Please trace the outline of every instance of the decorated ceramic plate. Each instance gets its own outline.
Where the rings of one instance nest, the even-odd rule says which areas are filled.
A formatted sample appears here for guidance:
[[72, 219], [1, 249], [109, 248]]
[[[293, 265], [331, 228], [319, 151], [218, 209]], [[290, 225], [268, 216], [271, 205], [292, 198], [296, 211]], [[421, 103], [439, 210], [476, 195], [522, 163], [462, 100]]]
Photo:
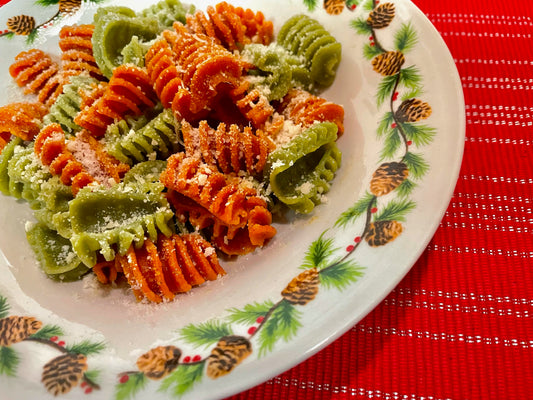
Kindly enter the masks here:
[[[259, 10], [272, 25], [275, 42], [286, 50], [272, 53], [250, 85], [290, 72], [292, 78], [298, 74], [281, 55], [294, 54], [298, 63], [307, 39], [297, 34], [315, 29], [324, 38], [315, 48], [334, 43], [332, 51], [316, 57], [314, 80], [333, 74], [317, 96], [344, 108], [343, 134], [327, 142], [343, 154], [339, 167], [337, 152], [325, 163], [326, 183], [300, 210], [285, 195], [292, 178], [276, 180], [277, 167], [296, 164], [299, 158], [283, 164], [286, 154], [269, 163], [271, 181], [278, 184], [274, 196], [288, 199], [270, 224], [277, 232], [273, 238], [267, 229], [265, 242], [242, 255], [217, 258], [222, 271], [161, 302], [161, 292], [150, 300], [141, 283], [154, 285], [146, 270], [131, 262], [133, 256], [146, 261], [155, 256], [146, 245], [127, 247], [119, 268], [112, 262], [100, 267], [101, 276], [82, 270], [81, 278], [67, 283], [61, 273], [50, 279], [50, 271], [28, 243], [27, 232], [37, 226], [57, 223], [52, 202], [58, 195], [43, 199], [32, 178], [8, 168], [9, 159], [25, 152], [23, 145], [6, 156], [6, 146], [1, 157], [4, 192], [0, 214], [0, 383], [2, 398], [129, 399], [220, 399], [250, 388], [296, 365], [339, 337], [375, 307], [407, 273], [430, 241], [450, 200], [461, 164], [464, 138], [464, 106], [460, 82], [452, 58], [436, 30], [414, 5], [406, 0], [329, 0], [235, 1], [231, 4], [253, 10], [256, 41], [265, 22], [258, 17]], [[5, 118], [8, 105], [34, 98], [17, 85], [9, 68], [18, 53], [40, 48], [39, 61], [49, 58], [62, 68], [58, 38], [62, 26], [91, 23], [98, 9], [112, 5], [128, 6], [130, 11], [116, 8], [110, 22], [135, 19], [155, 1], [51, 0], [13, 0], [0, 8], [1, 88], [0, 139], [8, 143], [15, 128]], [[84, 228], [97, 221], [126, 225], [100, 213], [117, 204], [139, 201], [139, 193], [123, 192], [100, 196], [108, 202], [89, 202], [92, 191], [82, 187], [75, 199], [65, 203], [73, 232], [60, 232], [65, 247], [76, 246], [86, 264], [109, 257], [123, 241], [82, 236], [95, 246], [85, 252], [77, 247]], [[143, 20], [136, 25], [120, 26], [111, 36], [97, 38], [111, 45], [132, 32], [141, 36], [155, 27]], [[206, 13], [211, 1], [191, 1], [206, 19], [221, 25], [233, 20], [227, 14]], [[191, 107], [214, 99], [206, 85], [205, 93], [185, 93], [184, 111], [199, 112]], [[167, 19], [178, 3], [168, 0], [147, 17]], [[138, 204], [161, 195], [153, 186], [145, 186]], [[311, 181], [298, 183], [299, 194], [309, 194]], [[109, 277], [113, 268], [128, 278], [121, 281]], [[287, 20], [304, 13], [312, 19], [299, 18], [286, 27]], [[203, 247], [204, 261], [213, 254], [212, 247]], [[112, 65], [119, 62], [112, 56], [99, 54]], [[152, 234], [148, 223], [141, 230], [141, 236]], [[233, 87], [232, 98], [237, 104], [239, 87]], [[242, 37], [231, 55], [241, 52]], [[86, 106], [91, 106], [90, 95], [85, 94]], [[261, 196], [255, 204], [267, 204]]]

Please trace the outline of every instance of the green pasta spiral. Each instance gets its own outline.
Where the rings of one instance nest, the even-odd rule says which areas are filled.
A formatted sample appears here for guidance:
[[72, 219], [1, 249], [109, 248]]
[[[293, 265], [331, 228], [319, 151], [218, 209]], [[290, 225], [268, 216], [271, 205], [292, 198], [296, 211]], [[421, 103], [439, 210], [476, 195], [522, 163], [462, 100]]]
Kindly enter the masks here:
[[80, 89], [87, 88], [93, 83], [97, 83], [97, 80], [88, 76], [79, 75], [81, 76], [74, 76], [70, 78], [70, 83], [63, 87], [63, 93], [59, 95], [55, 102], [50, 108], [49, 112], [43, 119], [43, 124], [47, 125], [51, 123], [59, 123], [65, 132], [71, 134], [80, 131], [81, 127], [74, 122], [74, 119], [80, 111], [81, 96], [79, 92]]
[[141, 17], [147, 17], [156, 19], [158, 22], [161, 30], [172, 27], [174, 21], [178, 21], [184, 23], [186, 22], [186, 15], [194, 13], [195, 9], [194, 5], [184, 4], [177, 0], [163, 0], [140, 11], [138, 15]]
[[292, 17], [283, 24], [277, 37], [277, 42], [282, 46], [292, 53], [302, 58], [305, 66], [308, 70], [311, 78], [317, 86], [324, 88], [330, 86], [333, 82], [336, 76], [337, 69], [341, 60], [341, 54], [342, 46], [319, 22], [303, 14], [299, 14]]
[[323, 194], [329, 191], [331, 181], [340, 166], [341, 154], [335, 142], [337, 135], [337, 127], [334, 123], [325, 122], [314, 124], [299, 135], [294, 138], [287, 144], [276, 149], [269, 155], [265, 169], [273, 193], [277, 199], [292, 209], [300, 213], [310, 213], [316, 205], [320, 204]]
[[165, 159], [171, 154], [178, 150], [178, 126], [171, 109], [165, 109], [153, 119], [149, 121], [144, 117], [137, 119], [122, 120], [108, 127], [105, 138], [106, 143], [106, 147], [109, 153], [122, 162], [129, 164], [150, 160], [158, 159]]
[[98, 253], [102, 254], [107, 261], [114, 259], [117, 250], [120, 254], [124, 254], [132, 244], [138, 247], [144, 243], [144, 238], [148, 237], [153, 241], [157, 240], [158, 231], [169, 237], [172, 233], [172, 223], [173, 214], [165, 197], [160, 193], [154, 192], [138, 191], [127, 185], [120, 184], [107, 189], [92, 190], [88, 188], [83, 188], [69, 204], [69, 214], [73, 233], [71, 239], [73, 249], [85, 265], [91, 267], [95, 265]]
[[49, 228], [43, 224], [35, 224], [26, 231], [27, 240], [35, 254], [40, 267], [47, 276], [53, 279], [64, 281], [73, 281], [78, 279], [90, 270], [80, 262], [81, 261], [73, 251], [71, 244], [69, 240], [57, 234], [57, 232]]

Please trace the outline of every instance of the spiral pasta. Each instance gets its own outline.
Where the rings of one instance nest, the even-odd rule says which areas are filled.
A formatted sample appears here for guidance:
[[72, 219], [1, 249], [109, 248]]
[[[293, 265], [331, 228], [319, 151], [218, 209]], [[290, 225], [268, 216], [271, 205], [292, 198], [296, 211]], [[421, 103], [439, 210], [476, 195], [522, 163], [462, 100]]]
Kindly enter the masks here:
[[186, 22], [187, 27], [194, 33], [200, 33], [208, 36], [214, 39], [215, 41], [231, 51], [241, 49], [245, 44], [254, 43], [269, 44], [273, 38], [273, 25], [271, 21], [265, 20], [263, 13], [259, 11], [255, 13], [251, 10], [233, 6], [224, 1], [212, 6], [207, 6], [207, 15], [203, 12], [199, 10], [195, 13], [191, 15], [187, 15]]
[[231, 125], [228, 129], [224, 123], [220, 123], [216, 130], [210, 127], [206, 121], [202, 120], [197, 128], [193, 128], [187, 121], [182, 121], [181, 127], [186, 156], [199, 157], [208, 164], [218, 166], [219, 170], [226, 173], [245, 171], [252, 175], [262, 173], [268, 154], [274, 147], [272, 141], [260, 131], [253, 133], [251, 127], [246, 127], [242, 130], [236, 125]]
[[61, 92], [63, 80], [59, 72], [59, 66], [49, 55], [38, 49], [30, 49], [30, 50], [19, 53], [9, 68], [9, 72], [19, 87], [24, 87], [24, 94], [37, 94], [40, 103], [50, 106]]
[[39, 103], [16, 102], [0, 107], [0, 136], [5, 139], [4, 145], [0, 147], [0, 151], [7, 143], [12, 135], [27, 141], [32, 140], [39, 131], [41, 127], [42, 119], [48, 110], [43, 104]]
[[100, 97], [87, 107], [83, 107], [74, 120], [77, 124], [86, 129], [95, 137], [99, 137], [103, 136], [108, 125], [129, 115], [140, 115], [146, 110], [154, 107], [157, 101], [157, 97], [153, 89], [149, 78], [145, 70], [135, 66], [129, 65], [122, 65], [114, 69], [111, 79]]
[[304, 90], [298, 89], [291, 89], [283, 99], [277, 110], [286, 118], [292, 121], [296, 124], [300, 124], [304, 127], [308, 127], [317, 122], [332, 122], [336, 124], [338, 129], [338, 136], [342, 135], [344, 131], [344, 108], [323, 98], [314, 95]]

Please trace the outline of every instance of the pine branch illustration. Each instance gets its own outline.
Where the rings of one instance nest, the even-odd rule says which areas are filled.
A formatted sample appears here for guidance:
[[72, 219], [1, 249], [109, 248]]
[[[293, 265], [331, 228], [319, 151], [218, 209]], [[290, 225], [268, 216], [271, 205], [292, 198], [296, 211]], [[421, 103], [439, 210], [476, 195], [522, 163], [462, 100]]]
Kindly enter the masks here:
[[9, 314], [10, 307], [7, 301], [7, 298], [3, 296], [0, 296], [0, 318], [4, 318], [8, 316]]
[[400, 198], [404, 198], [410, 196], [415, 188], [417, 187], [416, 183], [409, 179], [405, 179], [402, 183], [397, 189], [397, 193]]
[[194, 386], [202, 380], [204, 372], [205, 361], [194, 364], [180, 364], [176, 370], [167, 377], [165, 378], [160, 387], [160, 390], [165, 391], [170, 391], [174, 397], [179, 397], [191, 390]]
[[416, 203], [412, 201], [408, 200], [404, 200], [398, 201], [394, 200], [389, 203], [378, 213], [374, 216], [374, 221], [386, 221], [390, 220], [405, 221], [405, 215], [412, 211], [416, 207]]
[[395, 158], [401, 146], [406, 142], [402, 139], [402, 135], [397, 125], [395, 128], [390, 129], [386, 138], [384, 142], [383, 147], [380, 154], [381, 156], [381, 161]]
[[103, 351], [106, 347], [103, 342], [92, 342], [88, 340], [85, 340], [77, 344], [65, 347], [68, 352], [78, 354], [82, 354], [87, 356], [97, 354]]
[[270, 315], [263, 323], [259, 335], [259, 345], [258, 356], [260, 357], [273, 350], [274, 346], [280, 338], [286, 341], [288, 341], [295, 335], [301, 326], [301, 322], [299, 320], [301, 316], [301, 312], [288, 302], [282, 299], [272, 311]]
[[227, 324], [215, 320], [213, 321], [209, 321], [196, 325], [190, 324], [180, 330], [180, 336], [182, 340], [197, 347], [208, 347], [216, 344], [221, 337], [231, 335], [232, 333], [230, 326]]
[[313, 268], [319, 268], [323, 267], [327, 260], [337, 249], [333, 247], [334, 240], [330, 238], [328, 239], [324, 237], [325, 231], [311, 244], [309, 248], [306, 252], [304, 258], [304, 262], [300, 268], [304, 269]]
[[404, 53], [408, 52], [414, 48], [418, 42], [417, 32], [412, 27], [411, 23], [404, 23], [398, 31], [396, 32], [395, 37], [394, 45], [395, 49]]
[[0, 346], [0, 376], [4, 375], [12, 377], [16, 376], [16, 372], [20, 362], [20, 358], [17, 352], [13, 348], [9, 347]]
[[416, 66], [409, 66], [400, 70], [399, 75], [399, 84], [400, 84], [412, 90], [420, 90], [422, 89], [420, 85], [422, 80], [421, 74]]
[[378, 86], [378, 90], [376, 96], [376, 100], [379, 108], [387, 99], [392, 99], [393, 95], [397, 88], [401, 80], [402, 73], [403, 69], [397, 74], [384, 77]]
[[423, 125], [410, 123], [402, 123], [402, 127], [404, 132], [407, 139], [413, 142], [417, 146], [425, 146], [430, 144], [433, 140], [436, 134], [436, 129], [427, 125]]
[[317, 6], [318, 0], [303, 0], [304, 5], [307, 7], [309, 11], [313, 11], [315, 10]]
[[134, 373], [121, 375], [120, 379], [120, 383], [116, 386], [115, 393], [115, 400], [129, 400], [134, 399], [139, 392], [144, 389], [148, 381], [144, 374], [139, 372]]
[[62, 328], [56, 325], [44, 325], [39, 331], [32, 335], [31, 336], [32, 339], [36, 339], [49, 340], [53, 337], [56, 336], [63, 336], [64, 334]]
[[418, 179], [422, 178], [428, 171], [430, 167], [428, 163], [424, 159], [421, 155], [411, 152], [407, 152], [403, 158], [403, 162], [407, 165], [411, 175], [413, 178]]
[[395, 122], [394, 117], [394, 113], [390, 111], [386, 112], [382, 119], [380, 121], [376, 132], [377, 134], [377, 138], [379, 139], [384, 137], [390, 135], [390, 134], [392, 130], [391, 125]]
[[258, 318], [263, 317], [267, 315], [274, 305], [274, 303], [270, 301], [267, 301], [263, 303], [257, 303], [247, 304], [242, 310], [234, 308], [228, 310], [230, 314], [228, 317], [228, 320], [233, 323], [246, 324], [252, 324], [256, 322]]
[[350, 27], [355, 30], [357, 34], [364, 35], [371, 35], [372, 33], [372, 28], [368, 24], [364, 18], [357, 18], [350, 21]]
[[328, 289], [333, 288], [340, 290], [344, 289], [351, 284], [355, 282], [361, 277], [363, 276], [363, 268], [359, 266], [356, 262], [349, 260], [344, 260], [333, 265], [332, 267], [323, 269], [320, 273], [320, 281], [323, 286]]
[[366, 192], [361, 199], [360, 198], [357, 202], [344, 212], [341, 215], [337, 221], [336, 220], [335, 226], [344, 227], [352, 223], [361, 216], [366, 214], [368, 210], [374, 206], [376, 201], [376, 197], [370, 193]]

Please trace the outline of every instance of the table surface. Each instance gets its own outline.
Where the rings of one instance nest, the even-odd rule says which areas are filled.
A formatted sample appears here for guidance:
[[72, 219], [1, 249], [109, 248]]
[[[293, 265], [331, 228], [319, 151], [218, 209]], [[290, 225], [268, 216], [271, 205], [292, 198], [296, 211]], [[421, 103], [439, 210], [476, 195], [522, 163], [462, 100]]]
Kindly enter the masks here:
[[533, 1], [504, 2], [491, 0], [413, 0], [435, 26], [448, 46], [457, 66], [462, 83], [466, 107], [466, 133], [464, 159], [453, 197], [438, 230], [420, 258], [406, 277], [375, 310], [335, 342], [305, 362], [257, 387], [235, 396], [230, 400], [273, 399], [345, 399], [349, 398], [429, 400], [452, 399], [531, 399], [533, 386], [533, 48]]

